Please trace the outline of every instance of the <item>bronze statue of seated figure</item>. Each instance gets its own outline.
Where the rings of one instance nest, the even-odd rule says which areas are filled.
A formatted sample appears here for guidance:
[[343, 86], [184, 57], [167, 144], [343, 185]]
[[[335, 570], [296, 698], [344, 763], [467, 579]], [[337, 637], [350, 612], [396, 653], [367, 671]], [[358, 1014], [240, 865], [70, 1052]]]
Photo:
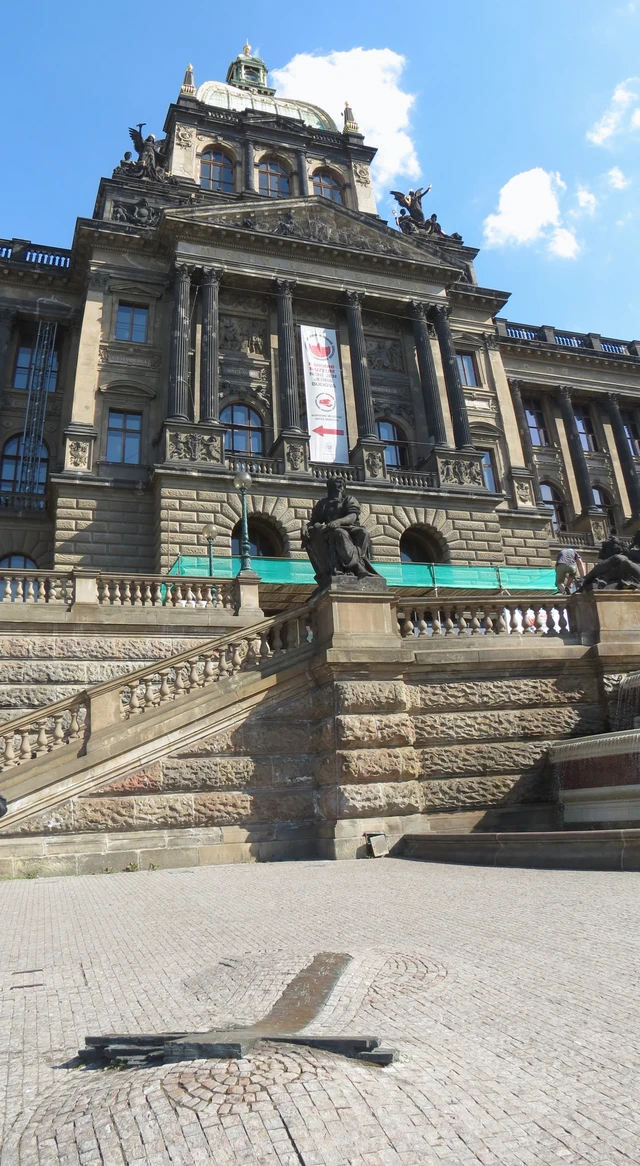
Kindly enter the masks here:
[[602, 545], [597, 563], [585, 576], [576, 588], [577, 591], [588, 591], [594, 588], [607, 589], [640, 589], [640, 531], [629, 545], [614, 535], [610, 536]]
[[355, 498], [346, 492], [344, 479], [334, 478], [328, 481], [327, 496], [316, 503], [313, 508], [310, 521], [302, 535], [302, 544], [308, 555], [314, 570], [316, 579], [320, 586], [326, 586], [332, 578], [340, 576], [351, 576], [361, 580], [373, 576], [379, 578], [370, 561], [371, 538], [368, 532], [360, 523], [360, 506]]

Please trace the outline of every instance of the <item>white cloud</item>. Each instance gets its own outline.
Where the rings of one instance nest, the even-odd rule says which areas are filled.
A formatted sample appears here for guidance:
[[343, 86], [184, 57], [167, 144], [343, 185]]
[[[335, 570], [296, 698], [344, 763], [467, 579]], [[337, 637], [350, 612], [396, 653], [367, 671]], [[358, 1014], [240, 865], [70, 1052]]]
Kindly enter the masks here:
[[347, 98], [367, 142], [378, 147], [378, 153], [373, 165], [374, 177], [383, 189], [400, 176], [415, 178], [420, 175], [420, 167], [410, 129], [409, 114], [416, 98], [402, 89], [400, 82], [405, 63], [404, 57], [388, 48], [372, 49], [355, 48], [344, 52], [331, 52], [322, 57], [306, 53], [297, 54], [283, 68], [272, 70], [273, 83], [281, 95], [308, 101], [328, 111], [341, 129], [344, 104]]
[[598, 201], [594, 194], [585, 188], [579, 187], [577, 193], [578, 205], [580, 209], [584, 210], [590, 215], [594, 215], [598, 202]]
[[[596, 145], [601, 146], [608, 144], [612, 137], [640, 126], [640, 78], [633, 77], [625, 80], [616, 87], [608, 107], [604, 114], [587, 133], [587, 138]], [[632, 111], [631, 106], [636, 106]]]
[[572, 232], [562, 225], [558, 195], [567, 189], [559, 174], [537, 167], [516, 175], [501, 188], [497, 212], [488, 216], [484, 222], [485, 241], [487, 245], [496, 247], [545, 241], [550, 253], [565, 258], [573, 258], [580, 248]]
[[621, 190], [630, 185], [631, 180], [625, 176], [619, 167], [616, 166], [609, 170], [607, 175], [610, 184], [614, 189]]

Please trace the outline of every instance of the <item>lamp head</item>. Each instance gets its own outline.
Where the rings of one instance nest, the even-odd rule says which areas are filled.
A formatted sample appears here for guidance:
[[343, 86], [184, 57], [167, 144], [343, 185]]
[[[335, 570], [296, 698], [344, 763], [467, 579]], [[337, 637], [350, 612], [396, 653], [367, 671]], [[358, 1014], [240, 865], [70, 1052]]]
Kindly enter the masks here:
[[250, 474], [245, 469], [236, 474], [233, 480], [233, 485], [236, 490], [245, 490], [249, 491], [252, 484], [252, 479]]
[[213, 540], [217, 536], [218, 530], [214, 523], [210, 522], [205, 525], [202, 532], [206, 539]]

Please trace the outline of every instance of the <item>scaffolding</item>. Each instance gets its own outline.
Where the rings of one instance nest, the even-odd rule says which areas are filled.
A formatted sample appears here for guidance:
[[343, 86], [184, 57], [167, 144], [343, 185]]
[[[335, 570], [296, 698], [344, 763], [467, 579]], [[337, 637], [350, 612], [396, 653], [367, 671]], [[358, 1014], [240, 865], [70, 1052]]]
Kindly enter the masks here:
[[31, 495], [44, 492], [39, 488], [40, 465], [42, 461], [43, 437], [49, 384], [54, 372], [54, 361], [57, 324], [41, 321], [38, 326], [36, 341], [31, 354], [28, 377], [25, 422], [15, 486], [16, 494]]

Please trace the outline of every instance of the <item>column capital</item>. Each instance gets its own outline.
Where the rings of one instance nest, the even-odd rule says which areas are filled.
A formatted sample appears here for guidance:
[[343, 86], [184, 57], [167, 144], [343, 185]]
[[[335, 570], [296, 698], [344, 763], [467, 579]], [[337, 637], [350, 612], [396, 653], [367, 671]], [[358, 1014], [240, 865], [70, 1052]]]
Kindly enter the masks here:
[[203, 284], [208, 284], [210, 285], [219, 284], [224, 272], [222, 268], [218, 268], [207, 266], [202, 266], [201, 270], [202, 280]]
[[426, 320], [426, 314], [428, 306], [422, 300], [411, 300], [410, 303], [411, 310], [414, 318], [420, 320]]
[[448, 304], [435, 304], [431, 306], [431, 311], [436, 318], [450, 319], [451, 314], [451, 306]]
[[524, 382], [519, 378], [508, 377], [508, 382], [510, 389], [514, 392], [521, 394]]
[[194, 264], [182, 260], [178, 260], [175, 262], [174, 269], [175, 275], [180, 279], [190, 279], [194, 268]]
[[606, 395], [607, 404], [614, 409], [619, 410], [620, 406], [620, 396], [618, 392], [613, 391], [609, 391]]
[[296, 286], [297, 282], [296, 280], [288, 279], [275, 279], [275, 289], [277, 294], [280, 295], [291, 296]]
[[366, 293], [362, 291], [347, 290], [345, 293], [345, 299], [348, 306], [361, 308]]
[[562, 399], [570, 401], [572, 394], [573, 390], [573, 386], [564, 384], [558, 386], [560, 396]]

